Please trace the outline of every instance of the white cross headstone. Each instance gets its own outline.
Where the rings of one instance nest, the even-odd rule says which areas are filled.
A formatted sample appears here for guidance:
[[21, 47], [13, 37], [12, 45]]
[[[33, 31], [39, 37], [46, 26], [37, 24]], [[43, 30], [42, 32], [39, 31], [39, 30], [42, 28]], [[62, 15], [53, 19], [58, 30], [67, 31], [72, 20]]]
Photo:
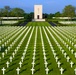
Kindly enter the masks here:
[[70, 64], [72, 69], [74, 63], [71, 61]]
[[21, 57], [22, 63], [24, 59], [24, 58], [25, 57]]
[[34, 55], [36, 55], [35, 51], [33, 54]]
[[33, 68], [34, 68], [35, 62], [33, 62], [31, 63]]
[[3, 66], [2, 71], [3, 71], [3, 75], [5, 74], [5, 70], [6, 70]]
[[76, 67], [74, 70], [75, 74], [76, 75]]
[[64, 69], [62, 68], [60, 68], [61, 75], [62, 74], [63, 74]]
[[72, 55], [74, 51], [75, 50], [71, 50]]
[[27, 49], [29, 47], [27, 46], [24, 48]]
[[15, 50], [15, 55], [17, 52], [17, 50]]
[[21, 60], [19, 63], [21, 69], [22, 64]]
[[24, 57], [26, 54], [26, 52], [24, 52], [23, 55]]
[[64, 52], [64, 50], [62, 50], [62, 55]]
[[4, 58], [5, 53], [3, 51], [2, 56]]
[[15, 70], [17, 71], [17, 75], [19, 75], [20, 69], [18, 68]]
[[7, 52], [7, 49], [5, 51], [7, 55], [8, 50]]
[[44, 51], [43, 53], [44, 57], [46, 54]]
[[56, 61], [57, 62], [59, 58], [57, 57], [55, 57]]
[[1, 50], [1, 45], [0, 47], [0, 52]]
[[4, 48], [4, 44], [2, 44], [2, 48]]
[[61, 51], [62, 47], [60, 47], [60, 49]]
[[8, 50], [10, 50], [10, 47], [8, 47]]
[[45, 55], [44, 58], [45, 61], [47, 59]]
[[43, 50], [45, 50], [44, 46], [43, 45]]
[[45, 52], [45, 50], [43, 48], [43, 52]]
[[57, 65], [58, 63], [58, 68], [59, 68], [61, 64], [58, 60]]
[[1, 41], [0, 39], [0, 43], [1, 45]]
[[36, 46], [34, 46], [34, 50], [36, 50]]
[[12, 62], [12, 58], [13, 59], [11, 55], [9, 59], [10, 59], [10, 62]]
[[28, 51], [26, 50], [25, 48], [24, 52]]
[[34, 74], [35, 69], [33, 68], [30, 70], [32, 71], [32, 75]]
[[13, 52], [12, 54], [14, 59], [15, 53]]
[[76, 48], [76, 44], [75, 43], [74, 48]]
[[56, 50], [52, 50], [53, 54], [55, 51]]
[[66, 58], [67, 54], [68, 53], [64, 53], [64, 57]]
[[1, 56], [0, 59], [1, 61]]
[[36, 50], [34, 48], [34, 52], [36, 52]]
[[48, 68], [45, 69], [46, 73], [47, 75], [49, 71], [49, 69]]
[[74, 54], [76, 59], [76, 52]]
[[8, 68], [10, 63], [7, 61], [6, 64], [7, 64], [7, 68]]
[[71, 48], [72, 47], [69, 47], [69, 52]]
[[65, 59], [67, 59], [67, 62], [69, 62], [70, 58], [69, 56]]
[[45, 64], [45, 68], [47, 68], [48, 63], [47, 62], [43, 63]]
[[56, 57], [56, 53], [54, 53], [54, 59]]
[[68, 49], [68, 44], [66, 44], [66, 45]]
[[32, 59], [35, 60], [35, 56], [34, 55]]

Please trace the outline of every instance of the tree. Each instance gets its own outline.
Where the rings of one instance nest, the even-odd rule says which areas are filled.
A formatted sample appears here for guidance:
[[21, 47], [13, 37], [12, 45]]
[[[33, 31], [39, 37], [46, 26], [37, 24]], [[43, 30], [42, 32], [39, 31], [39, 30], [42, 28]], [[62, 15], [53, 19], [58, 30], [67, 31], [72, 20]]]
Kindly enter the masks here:
[[30, 21], [34, 18], [34, 12], [29, 12], [31, 13], [25, 13], [24, 16], [25, 20], [29, 22]]
[[29, 14], [31, 21], [34, 17], [34, 12], [30, 12]]
[[17, 17], [22, 17], [24, 14], [25, 13], [23, 9], [19, 8], [13, 8], [11, 11], [11, 15]]
[[51, 13], [49, 15], [48, 13], [47, 19], [53, 19], [51, 18], [55, 16], [55, 15]]
[[55, 17], [61, 17], [61, 13], [60, 12], [56, 12], [55, 15]]
[[48, 16], [48, 14], [47, 13], [43, 13], [43, 18], [45, 18], [45, 20]]
[[63, 15], [67, 17], [68, 17], [68, 21], [70, 16], [71, 20], [72, 18], [73, 17], [75, 16], [75, 7], [71, 5], [67, 5], [69, 6], [65, 6], [65, 8], [63, 10]]
[[0, 21], [1, 23], [0, 24], [2, 25], [2, 18], [4, 9], [0, 8]]
[[5, 5], [4, 10], [5, 17], [6, 15], [8, 20], [9, 13], [11, 8], [9, 7], [11, 6], [6, 6]]

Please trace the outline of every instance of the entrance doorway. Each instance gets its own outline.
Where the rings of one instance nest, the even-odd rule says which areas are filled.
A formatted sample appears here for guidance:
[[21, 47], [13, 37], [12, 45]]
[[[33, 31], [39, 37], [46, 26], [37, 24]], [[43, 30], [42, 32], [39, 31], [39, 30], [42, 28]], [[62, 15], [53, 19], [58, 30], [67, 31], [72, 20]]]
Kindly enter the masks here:
[[37, 15], [37, 19], [39, 19], [39, 15]]

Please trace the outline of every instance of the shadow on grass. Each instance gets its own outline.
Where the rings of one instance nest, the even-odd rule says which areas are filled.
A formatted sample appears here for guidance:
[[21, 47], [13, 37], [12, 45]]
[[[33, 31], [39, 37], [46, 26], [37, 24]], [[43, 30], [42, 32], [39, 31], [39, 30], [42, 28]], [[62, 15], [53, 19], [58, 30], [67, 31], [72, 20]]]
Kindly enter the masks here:
[[30, 60], [28, 59], [30, 58], [26, 58], [26, 59], [23, 60], [25, 61]]
[[36, 70], [35, 71], [34, 73], [38, 72], [39, 70], [40, 72], [40, 68]]
[[35, 66], [35, 67], [41, 64], [39, 63], [38, 62]]
[[48, 74], [49, 73], [54, 70], [53, 69], [49, 70]]
[[8, 74], [9, 72], [14, 70], [14, 68], [9, 69], [8, 72], [7, 70], [5, 74]]
[[22, 65], [22, 67], [28, 64], [29, 63], [26, 63]]
[[46, 60], [49, 61], [51, 59], [49, 58]]
[[30, 54], [26, 54], [26, 58], [28, 56], [30, 56]]
[[41, 59], [39, 58], [38, 58], [34, 61], [39, 61]]
[[40, 56], [40, 54], [36, 54], [36, 57]]
[[68, 70], [64, 69], [63, 73]]
[[10, 66], [10, 67], [16, 64], [17, 63], [12, 63]]
[[6, 46], [2, 47], [1, 48], [0, 54], [1, 53], [6, 51], [4, 50], [8, 47]]
[[48, 54], [47, 54], [46, 57], [50, 55]]
[[20, 73], [21, 75], [21, 73], [26, 71], [27, 69], [28, 68], [21, 70]]
[[64, 64], [62, 63], [59, 65], [62, 66]]
[[50, 63], [46, 66], [49, 66], [53, 63]]
[[8, 60], [8, 58], [4, 58], [4, 60]]
[[6, 63], [1, 63], [0, 65], [4, 65]]

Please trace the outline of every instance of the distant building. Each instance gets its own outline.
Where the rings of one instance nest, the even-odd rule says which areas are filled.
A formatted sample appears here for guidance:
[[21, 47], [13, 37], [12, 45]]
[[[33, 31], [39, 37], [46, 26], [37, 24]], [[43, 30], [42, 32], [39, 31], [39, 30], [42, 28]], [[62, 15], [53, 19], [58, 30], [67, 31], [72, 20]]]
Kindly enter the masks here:
[[43, 17], [42, 12], [43, 14], [42, 8], [43, 10], [42, 5], [34, 5], [34, 19], [31, 21], [45, 21], [45, 19], [43, 19]]

